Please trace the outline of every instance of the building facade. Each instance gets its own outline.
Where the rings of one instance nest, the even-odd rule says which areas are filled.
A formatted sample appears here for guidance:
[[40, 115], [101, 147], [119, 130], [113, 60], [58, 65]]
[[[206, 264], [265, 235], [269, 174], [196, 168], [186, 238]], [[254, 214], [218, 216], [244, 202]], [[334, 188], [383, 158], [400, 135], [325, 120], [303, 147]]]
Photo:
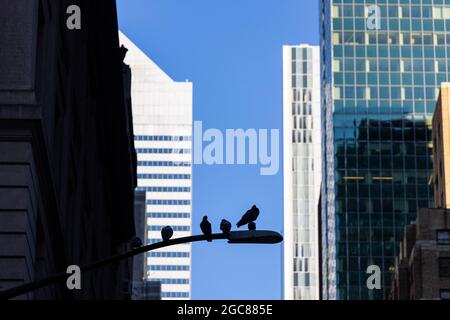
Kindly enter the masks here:
[[[192, 185], [192, 82], [175, 82], [166, 74], [146, 55], [124, 35], [120, 34], [121, 43], [129, 50], [125, 61], [132, 69], [132, 91], [134, 131], [138, 162], [138, 189], [146, 192], [146, 240], [148, 244], [161, 241], [161, 228], [168, 225], [174, 229], [174, 237], [191, 236]], [[189, 299], [191, 295], [191, 244], [184, 244], [149, 252], [146, 258], [147, 280], [161, 281], [161, 299]]]
[[434, 163], [433, 173], [435, 201], [436, 209], [429, 209], [425, 208], [419, 209], [416, 222], [405, 227], [404, 237], [400, 245], [399, 253], [395, 261], [395, 267], [391, 269], [392, 279], [390, 299], [395, 300], [432, 300], [441, 299], [450, 300], [450, 217], [448, 197], [450, 178], [448, 172], [450, 165], [449, 160], [450, 142], [449, 138], [450, 128], [450, 84], [442, 82], [432, 122], [433, 159]]
[[395, 300], [450, 300], [450, 212], [446, 209], [431, 209], [423, 208], [418, 211], [416, 224], [405, 226], [405, 236], [400, 246], [399, 255], [396, 260], [395, 266], [392, 270], [392, 282], [390, 299]]
[[433, 138], [433, 156], [435, 168], [434, 169], [434, 186], [435, 204], [437, 208], [450, 208], [450, 127], [450, 83], [442, 83], [438, 100], [433, 118], [433, 128], [432, 132]]
[[[133, 203], [136, 184], [136, 161], [131, 114], [130, 91], [126, 92], [128, 75], [123, 63], [123, 53], [119, 46], [117, 18], [115, 1], [83, 1], [20, 0], [16, 1], [0, 1], [0, 199], [0, 291], [66, 271], [69, 265], [84, 266], [127, 250], [134, 234]], [[82, 275], [81, 290], [68, 291], [64, 282], [21, 295], [20, 299], [129, 299], [128, 285], [130, 278], [128, 263], [110, 265]], [[66, 10], [71, 5], [82, 6], [82, 27], [78, 30], [69, 30], [66, 26]]]
[[284, 298], [288, 300], [318, 300], [320, 295], [319, 280], [319, 219], [318, 204], [320, 195], [321, 175], [321, 136], [320, 85], [320, 51], [319, 47], [304, 45], [283, 47], [283, 93], [284, 191]]
[[[323, 276], [323, 293], [325, 299], [386, 299], [390, 284], [389, 269], [393, 265], [405, 224], [415, 220], [417, 208], [433, 207], [431, 120], [440, 83], [447, 81], [449, 74], [448, 53], [450, 38], [447, 33], [450, 28], [450, 4], [445, 4], [441, 1], [404, 1], [390, 0], [379, 2], [360, 0], [349, 1], [333, 0], [321, 0], [321, 31], [323, 106], [324, 173], [322, 194]], [[366, 285], [367, 268], [372, 265], [379, 266], [383, 272], [382, 290], [369, 290]]]

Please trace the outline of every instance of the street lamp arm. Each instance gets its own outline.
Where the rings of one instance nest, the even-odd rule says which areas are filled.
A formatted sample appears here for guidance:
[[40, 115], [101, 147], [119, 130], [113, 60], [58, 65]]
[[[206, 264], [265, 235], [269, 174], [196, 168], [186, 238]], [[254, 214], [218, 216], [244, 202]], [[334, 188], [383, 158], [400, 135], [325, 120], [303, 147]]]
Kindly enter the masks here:
[[[213, 234], [209, 236], [203, 235], [198, 235], [172, 239], [155, 243], [137, 248], [122, 254], [115, 255], [88, 265], [80, 267], [81, 272], [87, 272], [109, 264], [118, 262], [146, 252], [166, 247], [180, 244], [212, 240], [224, 240], [228, 239], [230, 243], [277, 243], [282, 241], [282, 236], [275, 232], [269, 231], [235, 231], [228, 234], [221, 233]], [[41, 288], [51, 284], [65, 280], [71, 275], [66, 272], [61, 272], [47, 278], [28, 283], [2, 291], [0, 291], [0, 300], [7, 300]]]

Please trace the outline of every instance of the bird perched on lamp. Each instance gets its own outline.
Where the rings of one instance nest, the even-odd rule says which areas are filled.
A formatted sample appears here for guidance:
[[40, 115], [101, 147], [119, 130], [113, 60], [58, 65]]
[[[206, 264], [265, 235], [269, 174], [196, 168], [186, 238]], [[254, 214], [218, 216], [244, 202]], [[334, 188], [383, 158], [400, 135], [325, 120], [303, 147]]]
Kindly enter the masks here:
[[220, 230], [225, 234], [229, 234], [231, 230], [231, 228], [232, 226], [230, 222], [224, 219], [222, 219], [220, 226]]
[[204, 232], [202, 233], [208, 237], [207, 241], [211, 242], [212, 240], [211, 236], [212, 234], [212, 229], [211, 224], [208, 220], [208, 217], [206, 216], [204, 216], [202, 221], [200, 225], [201, 231]]
[[168, 226], [165, 227], [161, 229], [161, 234], [163, 241], [168, 241], [173, 235], [173, 231], [172, 227]]
[[251, 223], [249, 222], [254, 222], [258, 217], [260, 212], [258, 208], [254, 205], [253, 204], [252, 208], [245, 213], [237, 224], [238, 229], [239, 228], [244, 225]]

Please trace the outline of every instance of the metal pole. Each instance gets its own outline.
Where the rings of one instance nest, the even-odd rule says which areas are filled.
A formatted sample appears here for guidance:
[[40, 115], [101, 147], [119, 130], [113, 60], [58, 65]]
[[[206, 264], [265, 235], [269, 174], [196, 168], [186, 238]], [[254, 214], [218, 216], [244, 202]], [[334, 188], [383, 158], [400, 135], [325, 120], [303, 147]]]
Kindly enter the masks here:
[[[230, 239], [230, 234], [225, 234], [222, 233], [218, 234], [212, 234], [211, 236], [199, 235], [173, 239], [144, 246], [138, 248], [125, 253], [116, 255], [93, 263], [82, 267], [80, 267], [81, 272], [88, 272], [106, 265], [120, 261], [142, 253], [174, 245], [186, 243], [213, 240], [217, 240]], [[0, 300], [7, 300], [21, 295], [41, 288], [51, 284], [66, 280], [70, 275], [64, 271], [44, 279], [39, 280], [24, 284], [20, 286], [11, 288], [0, 292]]]

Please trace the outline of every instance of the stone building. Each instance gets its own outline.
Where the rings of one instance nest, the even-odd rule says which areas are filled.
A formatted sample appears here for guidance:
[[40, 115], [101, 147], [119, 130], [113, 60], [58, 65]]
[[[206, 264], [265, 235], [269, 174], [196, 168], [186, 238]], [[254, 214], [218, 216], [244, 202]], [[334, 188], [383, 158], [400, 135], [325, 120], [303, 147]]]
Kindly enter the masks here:
[[[126, 243], [135, 235], [133, 211], [136, 180], [136, 158], [133, 139], [129, 71], [123, 65], [124, 52], [119, 47], [116, 5], [114, 0], [91, 1], [83, 0], [0, 0], [0, 290], [15, 286], [66, 270], [68, 264], [84, 265], [120, 252], [130, 246]], [[107, 266], [82, 276], [82, 291], [67, 291], [64, 283], [50, 286], [19, 297], [25, 299], [121, 299], [130, 298], [124, 285], [129, 282], [129, 268], [126, 263]], [[72, 4], [81, 8], [81, 29], [69, 30], [66, 25], [67, 9]]]

